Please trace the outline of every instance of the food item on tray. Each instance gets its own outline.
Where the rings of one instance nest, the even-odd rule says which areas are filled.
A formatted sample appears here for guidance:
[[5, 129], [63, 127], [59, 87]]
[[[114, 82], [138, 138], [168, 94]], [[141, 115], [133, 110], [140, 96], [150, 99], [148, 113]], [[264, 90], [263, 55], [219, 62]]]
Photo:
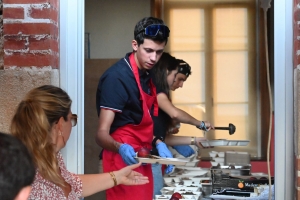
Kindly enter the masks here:
[[196, 195], [194, 193], [190, 191], [187, 191], [181, 194], [190, 195]]
[[235, 169], [235, 166], [234, 165], [230, 165], [229, 164], [228, 169]]
[[174, 200], [176, 199], [172, 199], [173, 198], [181, 199], [182, 197], [182, 195], [178, 192], [174, 192], [176, 193], [173, 193], [171, 198], [170, 200]]
[[143, 147], [138, 151], [137, 156], [140, 157], [145, 158], [149, 158], [150, 156], [150, 150], [148, 148], [144, 147]]

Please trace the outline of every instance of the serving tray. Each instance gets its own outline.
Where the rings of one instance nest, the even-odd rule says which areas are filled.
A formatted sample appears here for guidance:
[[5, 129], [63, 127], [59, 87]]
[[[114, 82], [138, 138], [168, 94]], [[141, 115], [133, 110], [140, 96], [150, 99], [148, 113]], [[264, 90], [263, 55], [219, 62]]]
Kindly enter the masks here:
[[162, 157], [156, 158], [148, 158], [136, 157], [136, 158], [139, 162], [146, 163], [151, 163], [153, 164], [156, 163], [169, 165], [167, 164], [175, 165], [184, 166], [190, 161], [174, 158], [160, 158]]
[[200, 141], [203, 146], [206, 147], [225, 146], [246, 146], [248, 145], [250, 141], [248, 140], [231, 140], [221, 139], [217, 139], [215, 140], [208, 140]]

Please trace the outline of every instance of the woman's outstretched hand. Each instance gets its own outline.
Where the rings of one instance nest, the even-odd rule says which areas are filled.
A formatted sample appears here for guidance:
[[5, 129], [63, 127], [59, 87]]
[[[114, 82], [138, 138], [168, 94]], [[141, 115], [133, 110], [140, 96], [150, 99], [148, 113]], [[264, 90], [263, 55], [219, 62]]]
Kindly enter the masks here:
[[132, 170], [142, 165], [141, 164], [141, 162], [139, 163], [127, 166], [117, 171], [114, 171], [117, 181], [118, 184], [129, 185], [142, 185], [148, 183], [149, 183], [148, 177], [138, 172]]

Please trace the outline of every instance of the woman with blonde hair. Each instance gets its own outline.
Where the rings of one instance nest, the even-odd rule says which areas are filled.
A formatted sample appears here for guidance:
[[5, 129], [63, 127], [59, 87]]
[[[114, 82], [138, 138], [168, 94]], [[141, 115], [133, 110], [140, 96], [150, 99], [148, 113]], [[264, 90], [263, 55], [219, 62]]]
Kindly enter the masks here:
[[67, 170], [60, 151], [66, 144], [69, 138], [71, 132], [72, 126], [76, 126], [77, 122], [77, 115], [71, 113], [71, 100], [69, 96], [65, 91], [58, 87], [50, 85], [45, 85], [40, 87], [35, 88], [28, 92], [24, 99], [19, 103], [11, 124], [11, 133], [25, 144], [32, 155], [36, 169], [36, 173], [29, 199], [77, 199], [88, 196], [100, 191], [108, 189], [119, 184], [128, 185], [140, 185], [148, 183], [148, 178], [133, 170], [141, 165], [141, 163], [125, 167], [120, 170], [107, 173], [98, 174], [78, 175], [72, 173]]

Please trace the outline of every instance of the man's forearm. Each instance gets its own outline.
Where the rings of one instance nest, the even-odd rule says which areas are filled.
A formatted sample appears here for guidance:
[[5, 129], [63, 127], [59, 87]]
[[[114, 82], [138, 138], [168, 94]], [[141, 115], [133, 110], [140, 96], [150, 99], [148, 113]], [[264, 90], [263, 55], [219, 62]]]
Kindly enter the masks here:
[[105, 137], [99, 137], [97, 134], [96, 139], [96, 143], [104, 149], [118, 153], [118, 151], [120, 147], [123, 144], [115, 140], [109, 135]]

